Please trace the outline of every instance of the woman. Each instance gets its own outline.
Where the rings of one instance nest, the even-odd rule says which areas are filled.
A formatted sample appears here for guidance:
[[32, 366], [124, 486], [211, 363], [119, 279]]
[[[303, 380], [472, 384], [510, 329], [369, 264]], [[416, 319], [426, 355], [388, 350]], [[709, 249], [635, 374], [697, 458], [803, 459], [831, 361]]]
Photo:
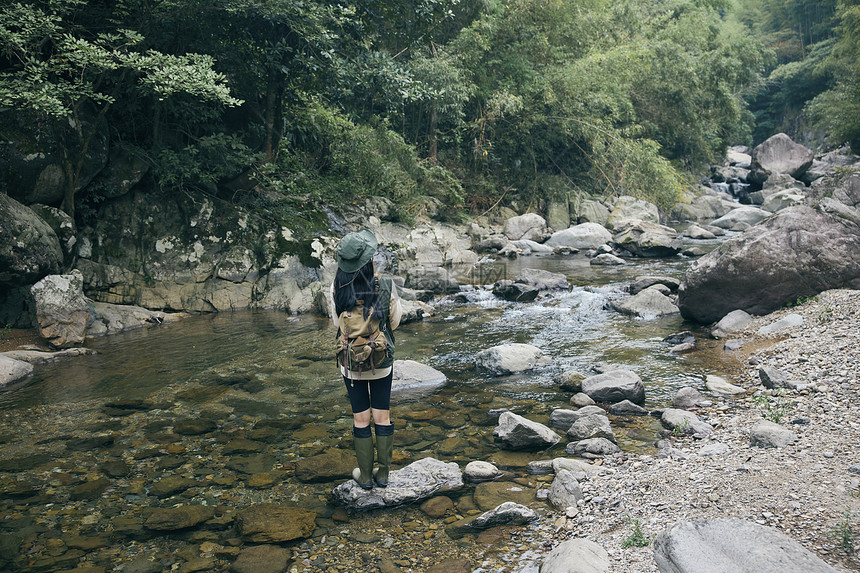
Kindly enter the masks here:
[[[393, 446], [393, 425], [390, 420], [390, 401], [394, 356], [394, 338], [392, 332], [399, 325], [402, 311], [399, 297], [390, 276], [375, 276], [373, 260], [378, 244], [377, 240], [371, 231], [365, 229], [345, 236], [337, 247], [338, 270], [331, 288], [332, 302], [332, 319], [338, 330], [338, 361], [352, 408], [354, 419], [354, 445], [358, 466], [353, 472], [353, 478], [363, 489], [372, 489], [374, 482], [380, 487], [387, 487]], [[372, 418], [375, 428], [377, 469], [373, 471], [374, 449], [370, 423]]]

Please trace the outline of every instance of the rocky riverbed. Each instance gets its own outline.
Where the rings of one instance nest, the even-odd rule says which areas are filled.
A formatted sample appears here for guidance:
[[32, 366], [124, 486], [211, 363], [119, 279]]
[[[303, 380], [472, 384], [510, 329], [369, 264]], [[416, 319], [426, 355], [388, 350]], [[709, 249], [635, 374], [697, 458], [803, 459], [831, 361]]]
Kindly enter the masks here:
[[[314, 481], [335, 468], [309, 467], [303, 461], [326, 452], [325, 440], [342, 413], [332, 412], [332, 419], [278, 418], [262, 422], [235, 399], [233, 412], [219, 413], [211, 403], [202, 417], [187, 399], [238, 391], [274, 398], [253, 376], [236, 375], [219, 383], [176, 384], [145, 401], [83, 402], [2, 413], [0, 476], [0, 557], [9, 571], [147, 572], [168, 571], [327, 571], [536, 573], [551, 550], [566, 540], [583, 537], [605, 548], [610, 572], [654, 572], [653, 539], [676, 522], [731, 516], [781, 530], [840, 571], [856, 571], [860, 506], [858, 379], [860, 291], [828, 291], [802, 304], [754, 319], [744, 330], [732, 333], [731, 351], [701, 343], [697, 352], [721, 352], [732, 364], [730, 381], [748, 392], [725, 398], [698, 387], [712, 404], [694, 412], [716, 429], [703, 440], [668, 431], [658, 449], [645, 454], [625, 453], [592, 460], [590, 471], [578, 473], [583, 496], [573, 509], [555, 510], [545, 501], [554, 477], [543, 462], [565, 453], [500, 452], [492, 459], [503, 471], [499, 480], [475, 485], [405, 507], [349, 513], [332, 501], [330, 481]], [[433, 408], [403, 410], [400, 423], [415, 424], [428, 416], [442, 417], [449, 426], [424, 426], [426, 439], [434, 430], [449, 452], [442, 457], [465, 466], [471, 441], [486, 439], [494, 423], [485, 409], [493, 399], [476, 395], [471, 423], [464, 425]], [[461, 518], [480, 514], [508, 500], [536, 509], [540, 518], [530, 525], [498, 527], [464, 535], [454, 527]], [[765, 416], [796, 434], [796, 442], [779, 449], [750, 446], [751, 428]], [[403, 466], [424, 447], [421, 433], [401, 427], [394, 464]], [[763, 392], [759, 372], [762, 367], [782, 370], [799, 391]], [[766, 335], [760, 331], [791, 315], [793, 325]], [[348, 442], [334, 449], [351, 465]]]

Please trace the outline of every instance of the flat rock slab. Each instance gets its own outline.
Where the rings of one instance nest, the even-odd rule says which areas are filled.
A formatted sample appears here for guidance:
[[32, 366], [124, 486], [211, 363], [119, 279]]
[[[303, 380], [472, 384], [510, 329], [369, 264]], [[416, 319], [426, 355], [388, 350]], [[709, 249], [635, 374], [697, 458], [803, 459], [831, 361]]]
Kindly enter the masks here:
[[428, 392], [444, 385], [447, 380], [446, 375], [432, 367], [413, 360], [395, 360], [393, 368], [392, 394], [402, 395]]
[[608, 554], [601, 546], [594, 542], [586, 539], [574, 539], [561, 543], [547, 555], [540, 568], [540, 573], [604, 573], [610, 570], [610, 559]]
[[691, 522], [681, 522], [660, 533], [654, 543], [654, 557], [660, 573], [835, 573], [837, 571], [798, 543], [775, 529], [763, 526], [742, 519], [716, 519]]
[[301, 508], [269, 503], [254, 504], [243, 511], [237, 517], [238, 532], [243, 540], [250, 543], [277, 544], [310, 537], [315, 528], [316, 512]]
[[353, 479], [334, 487], [333, 495], [344, 506], [355, 509], [369, 509], [398, 506], [424, 499], [436, 494], [460, 489], [463, 485], [462, 472], [455, 462], [446, 463], [433, 458], [425, 458], [412, 463], [402, 469], [390, 471], [388, 488], [375, 487], [370, 490], [363, 490]]
[[33, 365], [27, 362], [2, 355], [0, 355], [0, 388], [6, 385], [29, 375], [33, 372]]

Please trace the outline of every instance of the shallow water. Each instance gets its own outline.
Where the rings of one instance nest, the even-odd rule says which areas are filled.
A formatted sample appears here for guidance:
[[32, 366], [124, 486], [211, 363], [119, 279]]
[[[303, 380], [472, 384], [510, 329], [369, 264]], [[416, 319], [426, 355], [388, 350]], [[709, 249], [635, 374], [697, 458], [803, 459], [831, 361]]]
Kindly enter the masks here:
[[[332, 354], [333, 328], [326, 318], [267, 311], [194, 316], [181, 321], [87, 341], [96, 354], [38, 365], [31, 380], [0, 392], [0, 531], [19, 549], [0, 554], [12, 571], [54, 571], [84, 563], [135, 568], [134, 559], [160, 560], [166, 571], [201, 551], [200, 541], [233, 544], [233, 529], [160, 534], [140, 528], [148, 510], [190, 503], [237, 510], [266, 501], [302, 506], [317, 511], [316, 532], [295, 548], [304, 571], [352, 570], [350, 551], [332, 553], [331, 545], [359, 535], [353, 551], [364, 548], [363, 531], [397, 531], [397, 552], [415, 555], [413, 572], [448, 556], [484, 554], [485, 549], [473, 541], [449, 541], [442, 528], [413, 507], [351, 516], [349, 526], [333, 522], [332, 488], [347, 477], [339, 470], [325, 476], [301, 476], [302, 461], [317, 455], [343, 453], [351, 470], [351, 412]], [[609, 301], [627, 296], [623, 289], [639, 275], [681, 276], [690, 259], [640, 260], [623, 267], [591, 267], [584, 257], [547, 256], [493, 263], [461, 277], [463, 292], [433, 301], [435, 316], [397, 329], [397, 357], [427, 363], [447, 375], [447, 384], [424, 394], [392, 397], [392, 418], [396, 426], [394, 468], [427, 456], [463, 465], [474, 460], [490, 460], [505, 471], [505, 480], [531, 480], [524, 469], [529, 461], [564, 455], [566, 440], [546, 451], [521, 453], [501, 451], [492, 440], [499, 410], [508, 409], [546, 424], [553, 409], [569, 407], [570, 393], [559, 390], [554, 377], [572, 368], [588, 375], [607, 365], [635, 370], [646, 384], [646, 408], [669, 405], [678, 387], [700, 385], [705, 373], [721, 374], [732, 366], [699, 329], [676, 316], [636, 320], [608, 309]], [[540, 347], [553, 363], [520, 376], [493, 378], [473, 369], [474, 354], [495, 344], [525, 342]], [[483, 284], [517, 276], [532, 267], [566, 274], [571, 290], [544, 294], [531, 304], [497, 300]], [[656, 418], [610, 416], [617, 441], [624, 451], [650, 451], [661, 427]], [[665, 336], [688, 329], [699, 335], [700, 350], [683, 356], [670, 355]], [[69, 535], [110, 536], [110, 543], [83, 551], [57, 543], [56, 538]], [[468, 486], [454, 496], [459, 514], [475, 508]], [[183, 481], [174, 493], [156, 494], [157, 487]], [[211, 570], [227, 571], [229, 558], [211, 566]], [[167, 558], [180, 550], [185, 558]]]

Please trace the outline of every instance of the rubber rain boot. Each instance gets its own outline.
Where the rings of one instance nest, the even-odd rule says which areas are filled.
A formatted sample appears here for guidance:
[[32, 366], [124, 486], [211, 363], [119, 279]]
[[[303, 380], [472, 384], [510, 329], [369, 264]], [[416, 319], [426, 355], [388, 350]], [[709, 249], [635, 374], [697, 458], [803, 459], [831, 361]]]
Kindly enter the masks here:
[[387, 487], [392, 456], [393, 448], [393, 424], [389, 425], [376, 425], [376, 447], [377, 461], [379, 466], [374, 472], [374, 479], [377, 486], [383, 488]]
[[352, 477], [358, 484], [362, 488], [367, 490], [372, 489], [373, 485], [372, 473], [373, 465], [374, 449], [371, 429], [369, 426], [362, 428], [353, 428], [354, 440], [354, 448], [359, 468], [355, 468], [352, 473]]

